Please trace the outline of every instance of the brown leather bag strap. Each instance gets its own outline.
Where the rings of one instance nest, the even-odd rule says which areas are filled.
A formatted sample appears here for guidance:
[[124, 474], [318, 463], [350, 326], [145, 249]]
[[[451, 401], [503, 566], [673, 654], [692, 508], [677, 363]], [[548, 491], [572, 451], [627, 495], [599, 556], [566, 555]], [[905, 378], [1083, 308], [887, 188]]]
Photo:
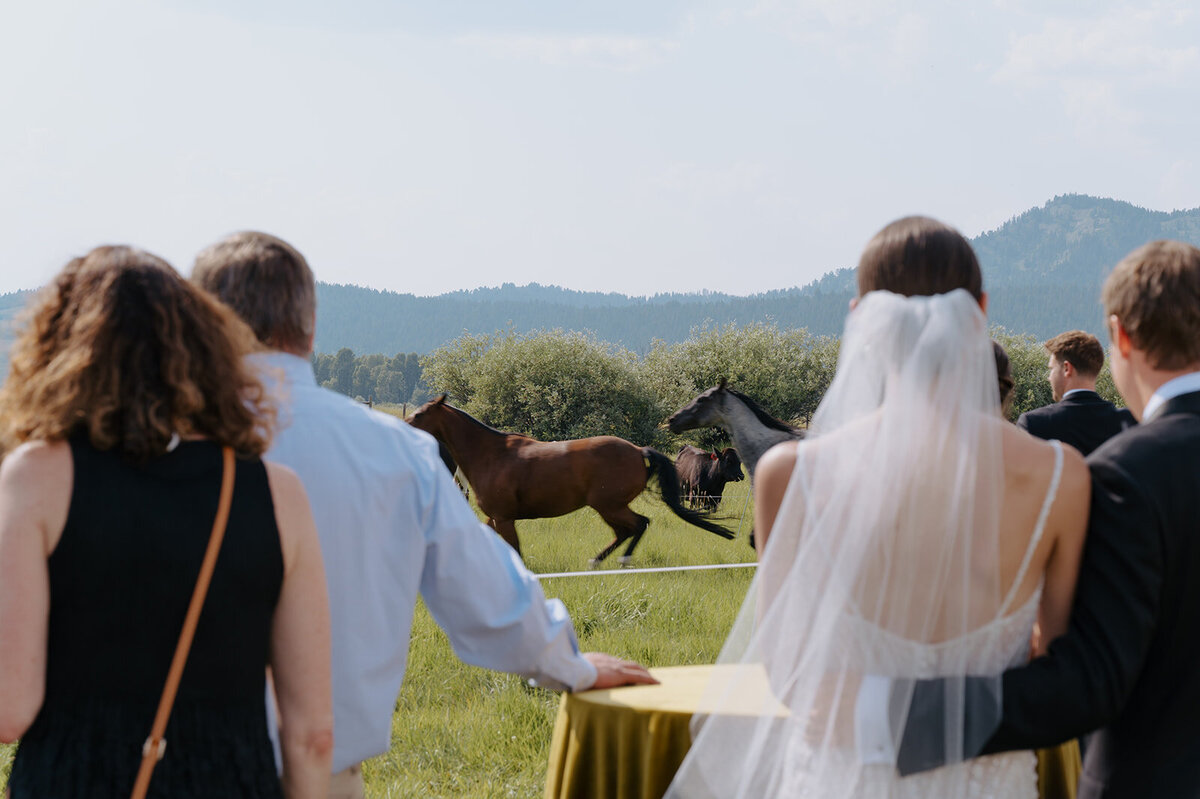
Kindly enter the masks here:
[[143, 744], [143, 756], [131, 796], [132, 799], [144, 799], [155, 766], [165, 753], [166, 741], [163, 737], [181, 678], [224, 535], [230, 511], [235, 475], [235, 462], [233, 450], [227, 446], [223, 448], [223, 474], [218, 508], [208, 545], [158, 707], [150, 735]]

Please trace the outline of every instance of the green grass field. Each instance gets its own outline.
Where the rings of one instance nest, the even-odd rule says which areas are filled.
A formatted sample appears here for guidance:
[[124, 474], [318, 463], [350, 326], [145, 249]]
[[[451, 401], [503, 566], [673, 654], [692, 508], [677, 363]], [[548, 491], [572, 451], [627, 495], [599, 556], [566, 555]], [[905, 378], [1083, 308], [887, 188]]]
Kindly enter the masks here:
[[[456, 659], [445, 636], [419, 605], [414, 625], [408, 672], [394, 713], [391, 750], [365, 764], [367, 797], [540, 797], [559, 694], [529, 687], [520, 678], [467, 666]], [[753, 568], [657, 574], [620, 574], [614, 554], [605, 565], [612, 574], [544, 580], [545, 594], [562, 599], [572, 615], [583, 649], [605, 651], [656, 666], [712, 662], [716, 657], [753, 576]], [[630, 563], [631, 568], [754, 561], [746, 540], [753, 508], [747, 508], [739, 537], [730, 542], [682, 522], [647, 492], [632, 507], [653, 520]], [[560, 518], [517, 523], [527, 564], [536, 573], [587, 571], [587, 560], [611, 539], [611, 531], [593, 511], [588, 508]], [[748, 482], [730, 485], [722, 509], [726, 525], [736, 531], [746, 501]], [[6, 784], [14, 747], [0, 746], [0, 786]]]

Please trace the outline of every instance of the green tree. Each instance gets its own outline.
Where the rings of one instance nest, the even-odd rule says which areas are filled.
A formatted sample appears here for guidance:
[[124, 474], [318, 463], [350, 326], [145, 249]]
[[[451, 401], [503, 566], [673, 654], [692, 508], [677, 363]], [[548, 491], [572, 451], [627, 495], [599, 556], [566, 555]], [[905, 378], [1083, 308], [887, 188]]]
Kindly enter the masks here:
[[556, 330], [527, 334], [509, 332], [491, 337], [462, 337], [424, 359], [425, 379], [434, 391], [447, 391], [465, 411], [502, 430], [524, 433], [543, 440], [563, 440], [598, 435], [615, 435], [640, 444], [659, 444], [666, 437], [659, 431], [656, 398], [640, 378], [635, 354], [597, 340], [589, 335]]
[[354, 381], [355, 357], [351, 349], [343, 347], [334, 355], [334, 361], [330, 368], [330, 377], [326, 386], [347, 395], [353, 396]]
[[318, 385], [326, 385], [331, 379], [332, 366], [335, 360], [335, 356], [331, 354], [321, 354], [313, 353], [311, 360], [313, 366], [315, 378]]
[[357, 357], [353, 370], [353, 385], [349, 395], [380, 401], [378, 386], [387, 360], [385, 356], [378, 354]]
[[[452, 402], [465, 407], [472, 400], [474, 389], [472, 384], [479, 361], [492, 345], [493, 336], [465, 334], [428, 354], [420, 359], [422, 373], [423, 393], [446, 393]], [[418, 402], [417, 392], [415, 387], [412, 402]]]
[[[836, 366], [838, 343], [833, 337], [811, 335], [805, 328], [782, 330], [773, 324], [756, 323], [742, 326], [731, 324], [694, 330], [689, 340], [676, 344], [656, 343], [643, 361], [643, 376], [659, 399], [661, 417], [665, 418], [704, 390], [725, 379], [730, 386], [751, 397], [769, 412], [781, 419], [799, 425], [807, 424], [831, 382]], [[726, 441], [722, 433], [703, 432], [687, 438], [711, 447]]]

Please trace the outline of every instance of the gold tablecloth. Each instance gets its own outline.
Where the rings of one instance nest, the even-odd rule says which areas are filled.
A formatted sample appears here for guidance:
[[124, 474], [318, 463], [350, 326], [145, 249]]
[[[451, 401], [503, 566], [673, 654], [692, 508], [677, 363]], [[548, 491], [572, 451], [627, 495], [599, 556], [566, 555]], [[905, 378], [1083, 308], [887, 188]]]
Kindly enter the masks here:
[[[749, 715], [773, 706], [776, 712], [786, 715], [786, 708], [770, 698], [766, 676], [760, 665], [736, 665], [663, 667], [650, 670], [661, 683], [563, 695], [552, 738], [544, 799], [659, 799], [663, 795], [691, 745], [689, 724], [712, 677], [724, 669], [740, 700], [734, 706], [746, 707]], [[1079, 754], [1076, 742], [1061, 747], [1038, 751], [1041, 799], [1073, 799], [1078, 780]]]
[[[650, 670], [661, 683], [563, 695], [552, 740], [545, 792], [545, 799], [659, 799], [665, 792], [691, 744], [689, 722], [714, 674], [724, 672], [744, 700], [737, 703], [753, 713], [770, 701], [765, 671], [759, 666], [733, 664], [666, 667]], [[779, 712], [786, 714], [786, 708], [776, 702]]]

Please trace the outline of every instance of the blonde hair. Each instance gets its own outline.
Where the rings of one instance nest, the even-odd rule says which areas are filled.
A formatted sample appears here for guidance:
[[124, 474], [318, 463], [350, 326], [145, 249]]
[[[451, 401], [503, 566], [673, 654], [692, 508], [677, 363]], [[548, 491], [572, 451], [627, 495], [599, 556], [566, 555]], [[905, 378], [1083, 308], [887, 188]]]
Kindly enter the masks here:
[[1151, 242], [1133, 251], [1120, 262], [1106, 280], [1102, 290], [1102, 300], [1106, 315], [1116, 315], [1135, 347], [1144, 351], [1151, 367], [1163, 370], [1178, 370], [1200, 363], [1200, 248], [1178, 241], [1160, 240]]
[[165, 451], [173, 435], [206, 437], [250, 455], [265, 452], [276, 414], [262, 386], [242, 359], [257, 346], [251, 331], [229, 310], [180, 277], [168, 263], [154, 255], [126, 246], [103, 246], [69, 262], [35, 300], [13, 347], [9, 375], [0, 393], [0, 433], [5, 448], [30, 440], [61, 440], [84, 432], [98, 449], [116, 449], [132, 460], [143, 461]]

